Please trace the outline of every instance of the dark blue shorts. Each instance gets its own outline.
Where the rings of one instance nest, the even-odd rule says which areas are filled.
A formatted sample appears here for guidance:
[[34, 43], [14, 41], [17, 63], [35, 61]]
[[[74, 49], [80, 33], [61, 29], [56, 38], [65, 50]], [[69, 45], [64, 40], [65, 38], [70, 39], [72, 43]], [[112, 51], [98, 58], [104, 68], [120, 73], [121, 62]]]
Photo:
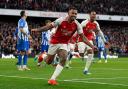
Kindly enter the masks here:
[[48, 52], [49, 45], [41, 45], [41, 52]]
[[30, 47], [29, 41], [27, 41], [19, 40], [17, 43], [17, 47], [18, 51], [28, 51]]

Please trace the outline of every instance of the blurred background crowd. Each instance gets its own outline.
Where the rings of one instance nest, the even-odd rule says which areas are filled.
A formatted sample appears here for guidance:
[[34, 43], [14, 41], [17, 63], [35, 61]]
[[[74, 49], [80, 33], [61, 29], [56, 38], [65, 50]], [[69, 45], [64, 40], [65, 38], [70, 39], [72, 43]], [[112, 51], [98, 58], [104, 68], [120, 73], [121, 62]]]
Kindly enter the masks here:
[[128, 15], [128, 1], [126, 0], [0, 0], [0, 8], [11, 9], [23, 9], [34, 10], [49, 11], [66, 12], [68, 8], [68, 7], [72, 5], [76, 7], [80, 13], [87, 13], [91, 11], [91, 10], [95, 10], [98, 14], [120, 15]]
[[[74, 6], [78, 9], [79, 13], [87, 13], [91, 11], [91, 10], [95, 10], [98, 14], [113, 15], [128, 15], [128, 1], [126, 0], [0, 0], [0, 8], [3, 9], [21, 9], [45, 11], [51, 11], [62, 12], [66, 12], [69, 6]], [[111, 45], [110, 49], [109, 49], [111, 53], [126, 54], [128, 54], [128, 27], [125, 22], [124, 26], [123, 23], [124, 22], [116, 22], [113, 24], [109, 23], [109, 20], [107, 23], [103, 23], [106, 21], [99, 21], [101, 26], [101, 28], [103, 31], [108, 37]], [[15, 19], [15, 17], [12, 18], [14, 19], [9, 19], [13, 17], [5, 16], [0, 18], [0, 53], [9, 54], [15, 54], [16, 50], [16, 39], [14, 39], [14, 33], [17, 26], [17, 24], [19, 17]], [[33, 41], [30, 46], [33, 52], [31, 53], [36, 54], [40, 52], [41, 37], [41, 34], [39, 33], [31, 33], [34, 40]], [[38, 21], [34, 22], [32, 17], [31, 20], [28, 21], [29, 27], [29, 29], [34, 28], [40, 26], [44, 25], [43, 24], [42, 22], [44, 22], [46, 18], [44, 20], [38, 19]], [[1, 18], [5, 18], [8, 17], [6, 20], [4, 19], [1, 20]], [[49, 19], [52, 20], [53, 22], [53, 19]], [[35, 17], [34, 19], [36, 19]], [[14, 20], [16, 21], [13, 21]], [[120, 25], [121, 24], [123, 25]]]
[[[101, 29], [103, 30], [104, 34], [108, 36], [110, 44], [111, 44], [110, 50], [113, 54], [115, 52], [119, 54], [126, 54], [124, 53], [128, 54], [128, 25], [127, 27], [125, 26], [119, 26], [115, 24], [116, 25], [111, 25], [107, 26], [104, 24], [105, 25], [101, 25]], [[16, 40], [14, 38], [14, 33], [17, 26], [17, 24], [16, 23], [8, 22], [0, 22], [0, 38], [2, 53], [6, 54], [15, 53], [16, 51]], [[32, 43], [31, 44], [31, 49], [32, 49], [34, 54], [36, 54], [40, 52], [41, 38], [41, 33], [30, 33], [32, 34], [32, 38], [34, 39]], [[30, 29], [33, 28], [43, 25], [41, 23], [27, 22], [29, 23], [29, 27]]]

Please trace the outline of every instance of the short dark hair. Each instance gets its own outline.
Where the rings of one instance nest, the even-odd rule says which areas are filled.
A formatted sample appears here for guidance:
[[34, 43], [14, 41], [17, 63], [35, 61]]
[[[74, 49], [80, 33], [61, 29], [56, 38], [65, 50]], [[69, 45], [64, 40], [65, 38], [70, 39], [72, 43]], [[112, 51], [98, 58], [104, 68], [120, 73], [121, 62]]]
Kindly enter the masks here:
[[74, 6], [70, 6], [68, 10], [69, 11], [73, 9], [73, 10], [77, 10]]
[[92, 10], [91, 12], [90, 10], [90, 14], [93, 12], [97, 13], [95, 12], [97, 11]]
[[52, 21], [50, 20], [45, 20], [45, 24], [46, 24]]
[[24, 9], [23, 11], [20, 12], [20, 16], [23, 17], [25, 13]]

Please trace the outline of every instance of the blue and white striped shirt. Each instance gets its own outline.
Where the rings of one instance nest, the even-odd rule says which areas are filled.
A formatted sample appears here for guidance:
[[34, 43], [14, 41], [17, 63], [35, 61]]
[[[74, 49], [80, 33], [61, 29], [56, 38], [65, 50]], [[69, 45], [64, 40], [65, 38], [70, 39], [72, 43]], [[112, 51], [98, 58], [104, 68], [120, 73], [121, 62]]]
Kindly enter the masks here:
[[30, 34], [28, 29], [28, 25], [26, 21], [27, 20], [25, 20], [21, 18], [18, 22], [18, 38], [21, 40], [25, 41], [29, 41], [28, 36], [24, 35], [20, 30], [20, 28], [23, 28], [24, 32], [28, 34], [29, 35]]
[[[98, 47], [100, 48], [101, 47], [105, 47], [105, 44], [101, 36], [99, 35], [97, 35], [96, 38], [96, 42]], [[108, 40], [108, 38], [105, 34], [104, 36], [106, 40], [107, 42]]]
[[51, 34], [49, 29], [48, 31], [44, 32], [42, 32], [42, 45], [49, 45], [50, 38]]

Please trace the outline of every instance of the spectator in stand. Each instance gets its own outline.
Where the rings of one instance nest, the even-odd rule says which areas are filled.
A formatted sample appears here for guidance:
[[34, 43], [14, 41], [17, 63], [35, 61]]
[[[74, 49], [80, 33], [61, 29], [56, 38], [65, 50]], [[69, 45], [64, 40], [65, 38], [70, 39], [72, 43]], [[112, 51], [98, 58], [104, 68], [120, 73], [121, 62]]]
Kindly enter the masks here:
[[127, 0], [1, 0], [0, 3], [0, 8], [13, 9], [23, 9], [34, 10], [53, 11], [62, 12], [66, 12], [66, 11], [68, 7], [73, 5], [74, 6], [78, 9], [80, 13], [87, 13], [91, 11], [91, 10], [95, 10], [98, 14], [103, 14], [120, 15], [128, 15], [128, 4]]

